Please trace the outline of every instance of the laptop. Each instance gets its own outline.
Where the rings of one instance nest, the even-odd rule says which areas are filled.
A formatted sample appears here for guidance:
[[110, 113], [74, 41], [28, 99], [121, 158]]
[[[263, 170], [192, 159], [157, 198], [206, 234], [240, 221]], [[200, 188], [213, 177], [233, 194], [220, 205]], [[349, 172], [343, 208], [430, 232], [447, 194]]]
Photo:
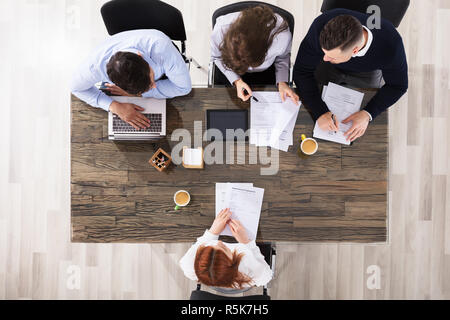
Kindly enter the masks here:
[[142, 129], [136, 129], [131, 125], [127, 123], [111, 112], [108, 112], [108, 138], [111, 140], [158, 140], [166, 136], [166, 99], [160, 99], [136, 97], [113, 96], [112, 98], [117, 101], [123, 103], [133, 103], [145, 109], [142, 113], [150, 120], [150, 127]]

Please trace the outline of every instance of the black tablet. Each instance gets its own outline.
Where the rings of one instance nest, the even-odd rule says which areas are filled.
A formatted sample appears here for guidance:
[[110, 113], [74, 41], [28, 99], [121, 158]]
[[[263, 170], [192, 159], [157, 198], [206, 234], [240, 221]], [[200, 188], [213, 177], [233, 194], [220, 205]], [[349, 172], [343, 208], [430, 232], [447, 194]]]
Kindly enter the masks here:
[[[226, 109], [210, 109], [206, 111], [206, 127], [208, 130], [208, 134], [207, 135], [208, 141], [220, 140], [220, 135], [218, 136], [214, 134], [214, 130], [209, 130], [210, 129], [215, 129], [219, 130], [222, 134], [222, 140], [226, 140], [228, 141], [232, 140], [239, 141], [248, 140], [248, 134], [243, 135], [242, 132], [245, 133], [247, 132], [249, 126], [248, 119], [248, 110]], [[237, 130], [236, 134], [227, 137], [227, 129]]]

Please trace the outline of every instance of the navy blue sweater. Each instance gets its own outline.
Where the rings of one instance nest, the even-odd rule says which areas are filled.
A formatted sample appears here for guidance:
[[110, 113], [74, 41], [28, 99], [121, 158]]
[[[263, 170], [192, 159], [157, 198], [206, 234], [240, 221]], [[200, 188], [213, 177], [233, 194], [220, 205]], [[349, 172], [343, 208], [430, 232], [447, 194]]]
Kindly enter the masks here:
[[[408, 84], [407, 62], [402, 39], [393, 25], [387, 20], [381, 18], [381, 29], [371, 29], [373, 40], [368, 50], [364, 56], [351, 58], [348, 62], [332, 65], [340, 70], [354, 72], [366, 72], [381, 69], [385, 84], [364, 108], [374, 118], [396, 102], [407, 90]], [[354, 16], [365, 26], [369, 15], [345, 9], [335, 9], [326, 12], [315, 19], [300, 46], [293, 71], [293, 77], [303, 103], [311, 109], [312, 115], [315, 121], [323, 114], [329, 111], [325, 103], [321, 100], [321, 96], [314, 76], [314, 72], [324, 55], [319, 42], [319, 34], [327, 22], [338, 15], [347, 14]]]

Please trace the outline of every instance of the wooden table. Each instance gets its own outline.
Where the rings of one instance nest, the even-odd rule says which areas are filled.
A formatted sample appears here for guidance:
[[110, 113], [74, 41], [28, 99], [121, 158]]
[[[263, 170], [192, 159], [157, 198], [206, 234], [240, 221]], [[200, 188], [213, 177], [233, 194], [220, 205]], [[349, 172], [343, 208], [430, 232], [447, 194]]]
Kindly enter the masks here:
[[[167, 100], [167, 138], [156, 144], [137, 142], [112, 142], [107, 139], [107, 115], [105, 111], [91, 107], [72, 95], [71, 170], [71, 217], [73, 242], [192, 242], [207, 229], [215, 218], [215, 182], [252, 182], [255, 186], [265, 189], [264, 197], [257, 238], [262, 241], [367, 242], [384, 242], [387, 238], [387, 227], [388, 121], [386, 112], [375, 119], [370, 125], [365, 135], [350, 146], [345, 146], [319, 140], [319, 151], [312, 157], [299, 157], [297, 153], [300, 134], [312, 135], [313, 122], [303, 106], [300, 110], [294, 132], [294, 146], [286, 153], [280, 151], [279, 168], [277, 175], [261, 176], [260, 169], [268, 165], [248, 164], [249, 148], [246, 144], [246, 164], [220, 165], [206, 165], [204, 170], [186, 169], [181, 166], [171, 166], [167, 172], [160, 173], [148, 164], [149, 159], [159, 146], [168, 151], [179, 142], [170, 141], [171, 134], [175, 128], [185, 128], [193, 132], [194, 120], [204, 121], [206, 109], [249, 108], [249, 103], [239, 102], [233, 89], [215, 88], [193, 89], [188, 96]], [[189, 190], [192, 199], [190, 206], [174, 211], [173, 195], [179, 189]]]

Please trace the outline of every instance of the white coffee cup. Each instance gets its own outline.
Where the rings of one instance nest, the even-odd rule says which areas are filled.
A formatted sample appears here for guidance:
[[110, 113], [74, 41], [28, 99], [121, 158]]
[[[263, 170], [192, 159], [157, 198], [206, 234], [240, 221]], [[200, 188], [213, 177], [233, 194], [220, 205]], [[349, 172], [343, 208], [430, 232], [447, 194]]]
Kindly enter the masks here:
[[[174, 201], [176, 205], [175, 208], [176, 211], [177, 209], [178, 211], [179, 207], [183, 207], [188, 205], [190, 201], [190, 195], [187, 191], [183, 190], [178, 190], [174, 195]], [[177, 202], [177, 195], [181, 193], [186, 193], [188, 198], [188, 199], [185, 203], [181, 203]]]
[[[304, 135], [301, 136], [302, 141], [300, 147], [301, 151], [305, 154], [308, 155], [312, 155], [316, 153], [318, 149], [318, 144], [316, 140], [312, 138], [306, 138], [306, 136]], [[304, 143], [308, 141], [312, 141], [315, 145], [315, 149], [311, 152], [306, 152], [304, 149]]]

